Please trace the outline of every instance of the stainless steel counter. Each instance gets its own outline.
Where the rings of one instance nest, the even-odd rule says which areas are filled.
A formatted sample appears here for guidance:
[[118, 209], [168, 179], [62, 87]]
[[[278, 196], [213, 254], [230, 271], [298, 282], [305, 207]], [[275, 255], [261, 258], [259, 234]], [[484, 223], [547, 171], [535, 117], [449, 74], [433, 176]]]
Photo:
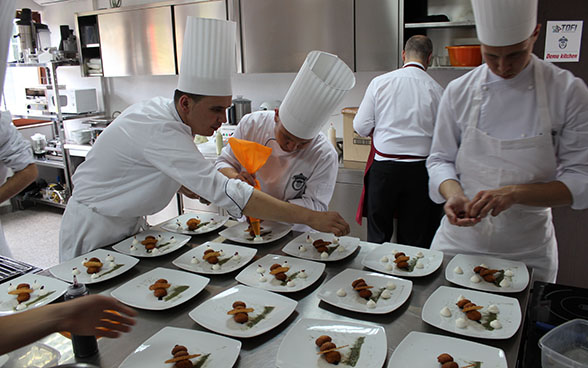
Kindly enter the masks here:
[[[456, 336], [428, 325], [421, 320], [421, 309], [429, 295], [440, 285], [451, 285], [444, 277], [444, 270], [450, 258], [445, 257], [442, 267], [432, 274], [423, 278], [412, 278], [413, 284], [412, 293], [407, 302], [394, 312], [383, 315], [375, 315], [352, 312], [337, 308], [320, 301], [317, 296], [319, 288], [328, 280], [341, 271], [347, 268], [363, 269], [360, 262], [377, 244], [361, 242], [360, 249], [345, 260], [327, 263], [324, 275], [312, 286], [300, 292], [283, 294], [298, 301], [298, 305], [294, 313], [284, 322], [272, 331], [250, 339], [241, 339], [243, 345], [236, 367], [254, 367], [258, 368], [275, 367], [275, 360], [280, 343], [294, 323], [302, 317], [365, 322], [384, 326], [386, 330], [388, 349], [388, 358], [404, 337], [411, 331], [420, 331], [451, 336]], [[239, 270], [229, 274], [212, 277], [207, 287], [198, 295], [191, 300], [177, 307], [162, 311], [138, 310], [137, 323], [132, 332], [117, 339], [99, 339], [99, 354], [91, 359], [82, 361], [96, 364], [102, 367], [116, 367], [145, 340], [165, 326], [179, 327], [207, 331], [189, 318], [188, 313], [205, 300], [238, 283], [234, 279]], [[175, 252], [156, 258], [141, 258], [140, 262], [130, 271], [116, 278], [90, 286], [91, 293], [107, 294], [123, 283], [155, 267], [161, 266], [176, 269], [170, 262], [190, 249], [186, 246]], [[505, 351], [509, 367], [515, 367], [522, 331], [522, 326], [510, 340], [493, 340], [471, 339], [478, 342], [500, 348]], [[54, 334], [41, 341], [61, 351], [60, 364], [75, 362], [72, 355], [70, 341], [58, 334]], [[256, 259], [269, 253], [280, 254], [284, 245], [298, 235], [291, 233], [284, 238], [269, 244], [259, 246]], [[518, 299], [524, 316], [529, 295], [529, 286], [525, 291], [511, 295]], [[197, 246], [208, 240], [213, 240], [216, 236], [194, 236], [188, 246]]]

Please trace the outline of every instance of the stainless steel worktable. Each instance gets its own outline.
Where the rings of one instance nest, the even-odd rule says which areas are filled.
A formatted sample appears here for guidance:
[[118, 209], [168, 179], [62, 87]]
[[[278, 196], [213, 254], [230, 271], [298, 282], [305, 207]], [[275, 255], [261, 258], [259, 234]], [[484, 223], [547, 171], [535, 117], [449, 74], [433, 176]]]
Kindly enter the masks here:
[[[305, 317], [337, 320], [360, 321], [384, 326], [387, 330], [388, 360], [395, 348], [410, 331], [420, 331], [452, 336], [452, 334], [428, 325], [421, 320], [421, 310], [428, 296], [441, 285], [451, 285], [444, 277], [444, 270], [450, 258], [446, 256], [441, 267], [431, 275], [421, 278], [411, 278], [413, 285], [412, 293], [407, 302], [394, 312], [382, 315], [356, 313], [334, 307], [319, 300], [317, 296], [319, 288], [329, 279], [346, 268], [364, 269], [360, 262], [377, 244], [361, 242], [359, 250], [346, 259], [336, 262], [327, 262], [325, 272], [318, 282], [303, 291], [283, 294], [298, 301], [295, 312], [284, 322], [271, 331], [253, 338], [242, 339], [242, 348], [235, 367], [254, 367], [259, 368], [274, 367], [279, 345], [286, 334], [298, 319]], [[99, 339], [99, 354], [91, 359], [82, 361], [105, 367], [116, 367], [144, 341], [165, 326], [178, 327], [208, 331], [189, 318], [188, 313], [205, 300], [237, 284], [234, 278], [239, 270], [228, 274], [210, 277], [211, 281], [203, 291], [191, 300], [171, 309], [160, 311], [138, 310], [137, 323], [131, 332], [117, 339]], [[177, 269], [170, 262], [190, 249], [184, 245], [180, 250], [164, 256], [152, 258], [141, 258], [139, 263], [131, 270], [126, 273], [107, 281], [89, 286], [90, 292], [108, 294], [118, 286], [147, 271], [159, 266]], [[514, 368], [521, 340], [522, 326], [512, 338], [504, 340], [471, 339], [478, 342], [500, 348], [505, 351], [509, 367]], [[60, 364], [74, 362], [70, 342], [59, 334], [54, 334], [41, 341], [59, 350], [62, 354]], [[282, 254], [281, 249], [298, 234], [290, 233], [285, 237], [272, 243], [258, 246], [257, 259], [269, 253]], [[518, 299], [522, 308], [523, 320], [529, 295], [529, 287], [524, 291], [511, 295]], [[213, 240], [217, 235], [200, 235], [192, 238], [188, 246], [197, 246], [208, 240]]]

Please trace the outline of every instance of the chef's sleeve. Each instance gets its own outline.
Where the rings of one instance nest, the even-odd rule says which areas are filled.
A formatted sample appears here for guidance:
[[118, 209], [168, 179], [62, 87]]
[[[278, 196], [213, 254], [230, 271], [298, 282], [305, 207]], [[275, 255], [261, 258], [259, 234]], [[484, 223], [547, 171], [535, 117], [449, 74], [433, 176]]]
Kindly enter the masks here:
[[560, 181], [565, 184], [572, 194], [573, 201], [571, 207], [578, 210], [588, 208], [588, 95], [588, 89], [584, 83], [578, 78], [574, 78], [566, 88], [565, 90], [569, 98], [566, 103], [566, 114], [565, 121], [560, 132], [556, 138], [556, 152], [558, 167], [556, 180]]
[[461, 129], [458, 124], [452, 101], [450, 91], [446, 90], [441, 99], [438, 114], [436, 120], [430, 154], [426, 162], [429, 178], [429, 194], [431, 199], [436, 203], [442, 203], [446, 200], [439, 191], [440, 184], [446, 180], [451, 179], [459, 181], [456, 171], [455, 163], [460, 142]]
[[364, 96], [357, 113], [353, 121], [353, 127], [356, 132], [360, 135], [366, 137], [370, 135], [373, 131], [375, 126], [375, 90], [376, 90], [373, 79], [369, 85]]
[[10, 112], [0, 112], [0, 160], [5, 166], [10, 167], [13, 171], [17, 172], [22, 170], [32, 163], [34, 163], [34, 159], [30, 143], [26, 140], [25, 140], [12, 123], [12, 118]]
[[[176, 126], [165, 124], [161, 124], [158, 134], [158, 139], [154, 139], [152, 144], [148, 145], [144, 150], [144, 157], [156, 168], [193, 192], [228, 211], [230, 215], [238, 218], [242, 216], [242, 211], [249, 200], [254, 190], [252, 186], [240, 180], [228, 178], [216, 170], [213, 164], [205, 159], [195, 146], [190, 136], [188, 136]], [[173, 142], [176, 144], [170, 145], [162, 142]]]

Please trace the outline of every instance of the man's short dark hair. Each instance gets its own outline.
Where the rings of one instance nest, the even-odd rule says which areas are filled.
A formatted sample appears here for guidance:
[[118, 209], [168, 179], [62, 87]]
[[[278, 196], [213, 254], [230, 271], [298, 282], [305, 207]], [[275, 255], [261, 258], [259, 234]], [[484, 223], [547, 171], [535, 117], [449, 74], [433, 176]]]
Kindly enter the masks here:
[[433, 50], [433, 45], [431, 39], [424, 35], [414, 35], [407, 40], [404, 50], [406, 54], [408, 54], [411, 56], [416, 57], [424, 61], [426, 61], [431, 54]]
[[184, 92], [177, 89], [176, 89], [174, 93], [174, 103], [177, 104], [182, 95], [185, 95], [191, 99], [196, 103], [198, 103], [202, 98], [206, 97], [205, 95], [193, 94]]

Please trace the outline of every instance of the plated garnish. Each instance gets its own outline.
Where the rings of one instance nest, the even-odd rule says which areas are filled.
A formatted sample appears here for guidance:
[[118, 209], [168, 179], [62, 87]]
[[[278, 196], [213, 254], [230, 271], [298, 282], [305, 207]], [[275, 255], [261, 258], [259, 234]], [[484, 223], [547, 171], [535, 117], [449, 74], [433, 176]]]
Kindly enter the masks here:
[[[496, 286], [506, 288], [512, 286], [512, 278], [514, 274], [511, 270], [495, 269], [490, 269], [484, 264], [474, 267], [473, 271], [478, 275], [472, 275], [471, 281], [476, 283], [481, 281], [481, 279], [487, 282], [492, 283]], [[456, 273], [460, 270], [456, 268]], [[476, 276], [479, 275], [479, 277]]]
[[[441, 353], [437, 358], [438, 363], [440, 364], [440, 368], [460, 368], [460, 367], [454, 360], [454, 359], [450, 354], [446, 353]], [[472, 362], [467, 362], [467, 365], [463, 365], [461, 368], [481, 368], [482, 366], [482, 362], [476, 361]]]
[[32, 286], [28, 283], [20, 283], [16, 286], [10, 283], [6, 292], [10, 295], [14, 295], [17, 303], [13, 308], [14, 311], [19, 311], [23, 310], [27, 308], [31, 305], [35, 304], [48, 297], [56, 291], [54, 290], [50, 291], [46, 289], [44, 285], [42, 285], [35, 280]]

